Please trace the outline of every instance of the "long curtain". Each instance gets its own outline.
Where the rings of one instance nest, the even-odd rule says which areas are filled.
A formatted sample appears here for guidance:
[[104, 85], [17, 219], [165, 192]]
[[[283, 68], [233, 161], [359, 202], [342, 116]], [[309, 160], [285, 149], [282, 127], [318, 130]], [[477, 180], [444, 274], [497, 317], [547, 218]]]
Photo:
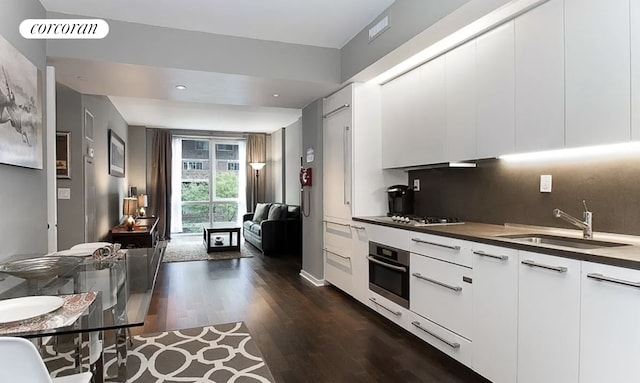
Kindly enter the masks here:
[[256, 202], [265, 202], [266, 182], [267, 168], [266, 166], [259, 171], [257, 181], [256, 183], [256, 171], [251, 168], [249, 163], [256, 162], [261, 162], [266, 163], [266, 134], [249, 134], [247, 138], [246, 156], [247, 166], [247, 186], [246, 190], [247, 210], [254, 211]]
[[171, 131], [160, 129], [152, 129], [152, 156], [151, 179], [150, 191], [149, 193], [151, 213], [158, 217], [158, 224], [157, 228], [160, 239], [170, 239], [171, 217], [171, 198], [172, 148]]

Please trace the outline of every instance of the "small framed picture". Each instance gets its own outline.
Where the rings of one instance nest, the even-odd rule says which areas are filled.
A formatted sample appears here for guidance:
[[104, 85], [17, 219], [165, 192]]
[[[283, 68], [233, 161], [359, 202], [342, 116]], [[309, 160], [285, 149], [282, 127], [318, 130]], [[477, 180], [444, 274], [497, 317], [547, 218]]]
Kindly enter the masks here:
[[70, 132], [56, 132], [56, 172], [57, 178], [70, 179], [70, 164], [71, 160], [70, 155]]
[[89, 110], [85, 108], [84, 125], [84, 132], [85, 138], [89, 139], [89, 140], [93, 141], [94, 133], [94, 119], [93, 115], [89, 112]]
[[116, 177], [125, 177], [125, 143], [114, 131], [110, 129], [109, 132], [109, 146], [108, 150], [109, 156], [109, 174]]

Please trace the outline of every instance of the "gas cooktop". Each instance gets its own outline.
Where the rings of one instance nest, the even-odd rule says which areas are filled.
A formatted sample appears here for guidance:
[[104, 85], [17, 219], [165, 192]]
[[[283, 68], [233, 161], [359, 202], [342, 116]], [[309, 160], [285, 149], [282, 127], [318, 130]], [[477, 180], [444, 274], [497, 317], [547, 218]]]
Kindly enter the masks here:
[[450, 217], [428, 216], [427, 217], [408, 215], [391, 215], [393, 216], [381, 217], [377, 218], [384, 222], [392, 222], [416, 227], [425, 226], [448, 225], [465, 224], [456, 217]]

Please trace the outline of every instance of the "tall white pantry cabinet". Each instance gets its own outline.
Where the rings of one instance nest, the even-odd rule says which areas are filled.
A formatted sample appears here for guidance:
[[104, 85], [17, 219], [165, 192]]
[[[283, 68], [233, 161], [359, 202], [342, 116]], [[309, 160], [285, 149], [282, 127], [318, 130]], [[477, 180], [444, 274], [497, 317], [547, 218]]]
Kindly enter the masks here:
[[400, 171], [383, 171], [380, 158], [381, 148], [381, 93], [380, 86], [373, 84], [352, 83], [348, 85], [324, 100], [323, 111], [323, 203], [325, 280], [361, 300], [367, 292], [368, 278], [366, 242], [367, 234], [365, 225], [350, 220], [355, 216], [377, 216], [387, 214], [387, 197], [386, 188], [392, 184], [406, 183], [406, 175]]

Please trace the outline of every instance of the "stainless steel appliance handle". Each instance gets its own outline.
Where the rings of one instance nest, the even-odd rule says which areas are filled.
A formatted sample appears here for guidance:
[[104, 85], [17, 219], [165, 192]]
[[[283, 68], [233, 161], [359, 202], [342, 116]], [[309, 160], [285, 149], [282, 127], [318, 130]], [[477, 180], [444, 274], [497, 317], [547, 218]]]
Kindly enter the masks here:
[[392, 265], [389, 264], [378, 260], [370, 256], [367, 256], [367, 259], [370, 261], [380, 265], [384, 267], [398, 271], [405, 272], [407, 271], [405, 267]]
[[350, 257], [347, 257], [337, 253], [329, 250], [325, 248], [323, 250], [328, 253], [332, 254], [339, 257], [343, 259], [350, 260]]
[[432, 332], [423, 327], [422, 327], [420, 323], [416, 321], [412, 321], [412, 325], [425, 332], [431, 336], [444, 343], [450, 347], [454, 349], [458, 349], [460, 346], [460, 344], [456, 342], [451, 342]]
[[363, 226], [360, 226], [350, 225], [351, 228], [358, 230], [364, 230], [367, 229]]
[[608, 282], [636, 288], [640, 288], [640, 282], [635, 282], [614, 278], [605, 276], [601, 274], [597, 273], [589, 273], [586, 277], [599, 281]]
[[327, 224], [331, 224], [347, 227], [351, 227], [351, 225], [350, 224], [346, 224], [330, 221], [325, 220], [323, 221]]
[[346, 108], [350, 107], [350, 104], [343, 104], [335, 109], [323, 115], [323, 118], [327, 118], [341, 111]]
[[395, 311], [386, 307], [378, 302], [377, 302], [375, 298], [369, 298], [370, 302], [371, 301], [376, 305], [382, 308], [396, 316], [401, 316], [402, 314], [403, 313], [399, 311]]
[[560, 273], [564, 273], [568, 271], [567, 267], [561, 266], [553, 266], [544, 264], [536, 263], [535, 261], [531, 260], [522, 260], [521, 263], [528, 266], [541, 268], [556, 271]]
[[478, 251], [473, 251], [473, 254], [475, 254], [479, 256], [485, 257], [502, 260], [505, 261], [509, 259], [510, 258], [506, 255], [495, 255], [487, 253], [483, 251], [477, 250]]
[[458, 286], [453, 286], [439, 281], [422, 276], [420, 273], [413, 273], [412, 275], [417, 278], [423, 280], [427, 281], [434, 284], [441, 286], [454, 291], [458, 292], [462, 291], [462, 287]]
[[457, 251], [458, 251], [462, 248], [459, 246], [454, 246], [448, 245], [432, 242], [427, 241], [416, 238], [411, 238], [411, 240], [415, 242], [427, 244], [440, 247], [451, 249]]
[[350, 197], [347, 195], [350, 194], [350, 187], [348, 188], [350, 184], [350, 180], [348, 180], [347, 175], [349, 171], [348, 167], [349, 165], [349, 140], [348, 142], [349, 127], [345, 125], [343, 132], [343, 202], [346, 206], [350, 204]]

